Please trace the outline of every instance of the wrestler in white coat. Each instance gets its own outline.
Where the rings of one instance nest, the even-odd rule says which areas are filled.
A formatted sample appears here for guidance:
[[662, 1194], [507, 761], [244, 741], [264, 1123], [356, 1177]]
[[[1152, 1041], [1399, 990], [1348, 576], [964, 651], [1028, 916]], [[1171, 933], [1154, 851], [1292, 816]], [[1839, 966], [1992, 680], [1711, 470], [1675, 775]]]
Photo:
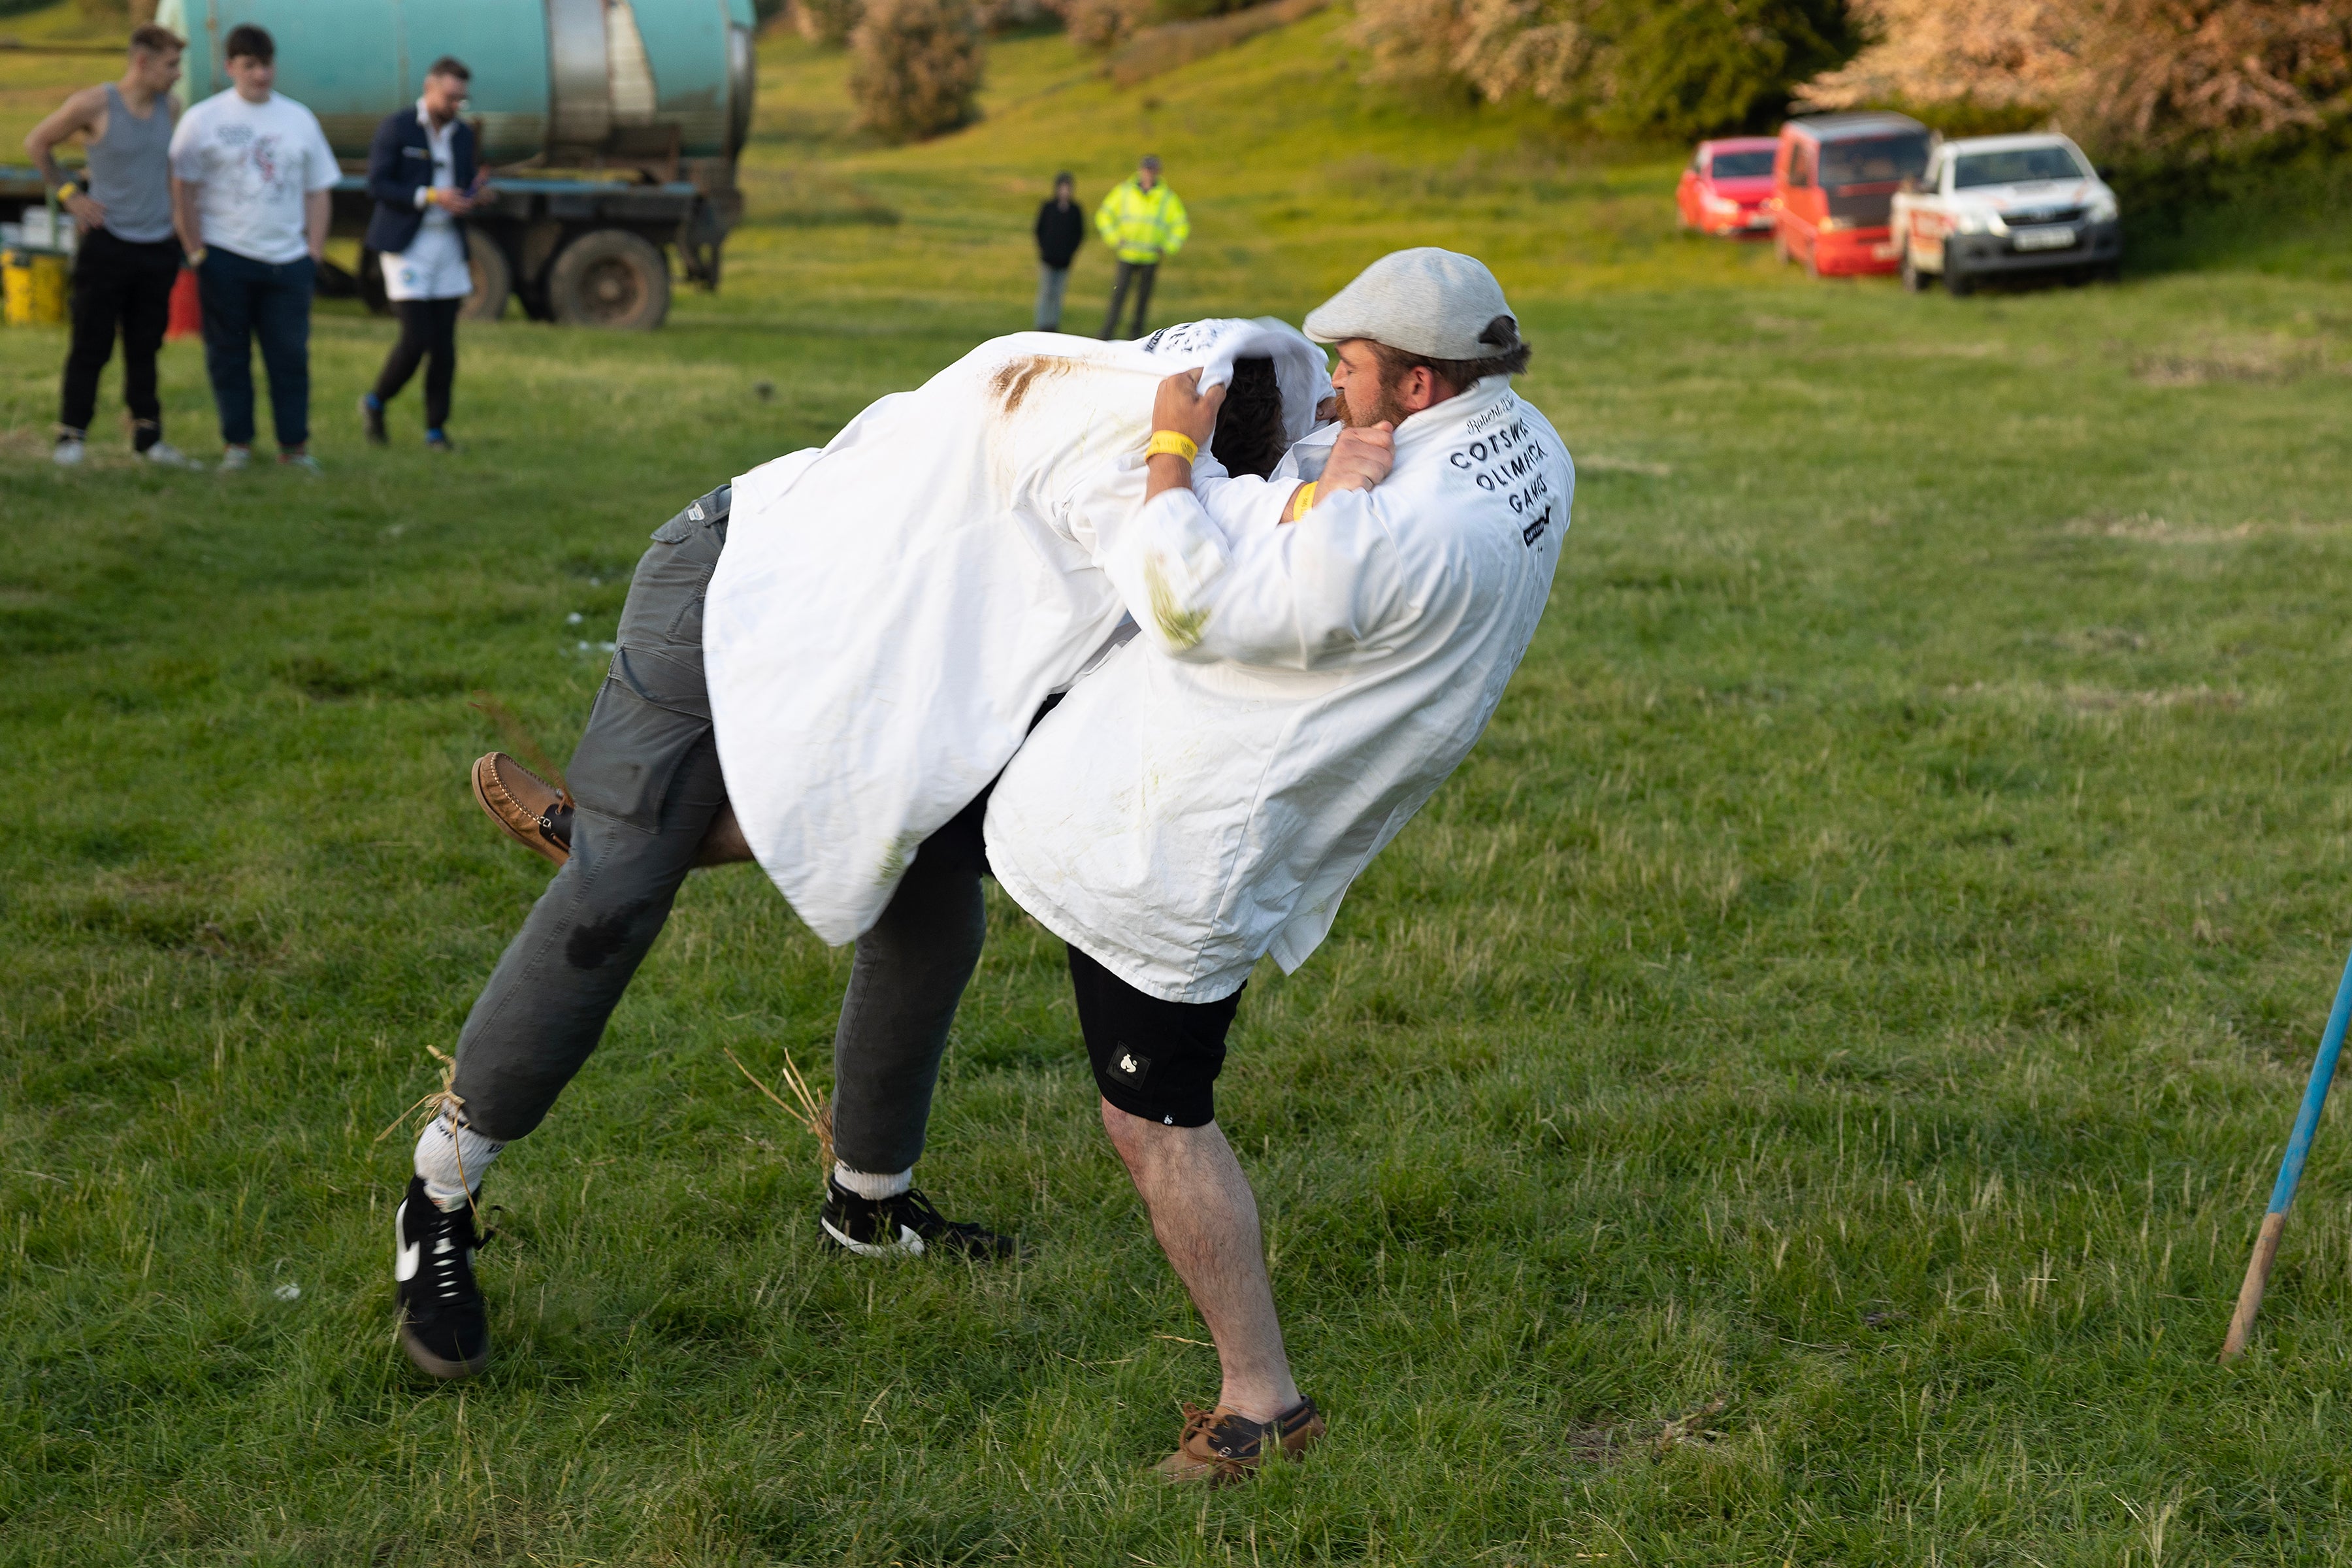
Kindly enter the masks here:
[[1099, 526], [1133, 514], [1145, 485], [1140, 461], [1158, 383], [1173, 370], [1204, 365], [1204, 382], [1222, 381], [1237, 357], [1273, 358], [1288, 440], [1305, 435], [1328, 388], [1322, 353], [1284, 322], [1198, 321], [1134, 342], [1093, 342], [1052, 333], [1018, 333], [983, 344], [916, 390], [876, 402], [824, 448], [784, 456], [734, 480], [730, 534], [709, 586], [702, 637], [712, 717], [730, 800], [753, 854], [804, 921], [829, 943], [851, 942], [882, 913], [917, 847], [975, 797], [1015, 753], [1039, 706], [1103, 651], [1125, 615], [1117, 587], [1094, 563]]
[[1233, 994], [1263, 953], [1294, 972], [1326, 937], [1349, 884], [1463, 760], [1490, 719], [1537, 626], [1569, 524], [1575, 473], [1564, 442], [1544, 417], [1499, 375], [1409, 417], [1395, 430], [1395, 465], [1378, 488], [1326, 497], [1295, 524], [1278, 521], [1291, 484], [1233, 480], [1214, 517], [1192, 490], [1169, 490], [1108, 537], [1105, 565], [1139, 615], [1145, 635], [1108, 658], [1036, 729], [995, 788], [985, 824], [989, 860], [1000, 883], [1032, 916], [1141, 992], [1172, 1002], [1203, 1003]]
[[[1042, 722], [995, 786], [985, 818], [985, 851], [1003, 889], [1068, 944], [1073, 995], [1109, 1136], [1217, 1350], [1222, 1384], [1213, 1408], [1190, 1407], [1175, 1450], [1156, 1468], [1165, 1479], [1216, 1483], [1312, 1448], [1326, 1423], [1293, 1375], [1274, 1301], [1254, 1194], [1216, 1117], [1214, 1089], [1244, 982], [1261, 954], [1294, 970], [1323, 939], [1351, 881], [1460, 763], [1491, 717], [1545, 607], [1572, 502], [1573, 468], [1559, 436], [1509, 384], [1531, 354], [1497, 280], [1475, 258], [1423, 247], [1382, 258], [1307, 320], [1308, 333], [1339, 345], [1335, 378], [1350, 426], [1328, 457], [1386, 446], [1392, 461], [1372, 489], [1234, 479], [1206, 506], [1179, 450], [1151, 458], [1146, 501], [1133, 519], [1105, 531], [1101, 555], [1143, 627]], [[1194, 440], [1217, 405], [1182, 376], [1163, 385], [1155, 421]]]

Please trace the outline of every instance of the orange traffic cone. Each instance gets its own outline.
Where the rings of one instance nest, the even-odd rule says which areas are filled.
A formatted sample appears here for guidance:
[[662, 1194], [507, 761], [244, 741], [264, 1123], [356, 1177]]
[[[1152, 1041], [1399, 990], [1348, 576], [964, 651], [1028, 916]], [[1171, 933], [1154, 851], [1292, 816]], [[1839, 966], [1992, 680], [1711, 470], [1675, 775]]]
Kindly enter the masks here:
[[194, 270], [184, 268], [179, 273], [170, 298], [166, 340], [200, 335], [202, 331], [202, 316], [197, 276]]

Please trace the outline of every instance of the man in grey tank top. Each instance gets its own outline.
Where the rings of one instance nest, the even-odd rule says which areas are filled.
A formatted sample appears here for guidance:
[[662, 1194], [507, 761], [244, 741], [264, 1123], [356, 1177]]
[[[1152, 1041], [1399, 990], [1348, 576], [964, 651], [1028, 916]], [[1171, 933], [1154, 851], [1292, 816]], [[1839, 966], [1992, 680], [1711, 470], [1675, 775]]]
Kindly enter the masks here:
[[[183, 261], [172, 218], [169, 152], [175, 114], [168, 91], [179, 77], [183, 40], [163, 27], [148, 25], [132, 32], [123, 78], [78, 91], [27, 135], [25, 145], [79, 230], [72, 285], [72, 336], [63, 378], [61, 415], [53, 460], [67, 467], [82, 461], [100, 378], [119, 329], [124, 350], [124, 395], [133, 423], [133, 449], [148, 461], [175, 468], [192, 465], [163, 437], [155, 363], [167, 327], [170, 297]], [[83, 139], [88, 167], [78, 174], [54, 162], [56, 146], [76, 134]]]

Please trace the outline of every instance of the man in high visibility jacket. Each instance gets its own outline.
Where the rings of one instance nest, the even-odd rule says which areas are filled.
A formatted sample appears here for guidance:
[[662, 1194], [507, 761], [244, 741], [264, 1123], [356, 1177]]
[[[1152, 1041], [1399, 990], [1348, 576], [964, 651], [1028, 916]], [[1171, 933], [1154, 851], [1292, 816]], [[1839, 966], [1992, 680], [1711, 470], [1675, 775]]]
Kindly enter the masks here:
[[1096, 214], [1095, 227], [1104, 241], [1114, 248], [1118, 260], [1116, 278], [1101, 338], [1113, 339], [1119, 313], [1131, 285], [1136, 292], [1130, 338], [1141, 338], [1158, 264], [1181, 248], [1189, 234], [1189, 219], [1182, 201], [1160, 179], [1160, 162], [1157, 156], [1146, 155], [1133, 178], [1118, 185], [1107, 196]]

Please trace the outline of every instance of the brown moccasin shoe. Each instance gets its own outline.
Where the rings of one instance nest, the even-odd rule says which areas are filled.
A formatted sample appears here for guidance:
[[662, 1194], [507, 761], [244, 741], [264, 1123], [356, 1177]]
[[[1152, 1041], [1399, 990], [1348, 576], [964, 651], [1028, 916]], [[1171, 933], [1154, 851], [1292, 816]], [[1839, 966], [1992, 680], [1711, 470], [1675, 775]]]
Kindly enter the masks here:
[[1244, 1479], [1261, 1467], [1270, 1446], [1284, 1458], [1297, 1459], [1326, 1433], [1326, 1425], [1309, 1398], [1266, 1423], [1258, 1423], [1220, 1405], [1211, 1411], [1185, 1404], [1185, 1422], [1178, 1450], [1154, 1468], [1162, 1479], [1172, 1483], [1201, 1481], [1215, 1487]]
[[560, 867], [569, 860], [572, 806], [567, 796], [500, 751], [483, 755], [471, 769], [473, 790], [480, 807], [512, 839]]

